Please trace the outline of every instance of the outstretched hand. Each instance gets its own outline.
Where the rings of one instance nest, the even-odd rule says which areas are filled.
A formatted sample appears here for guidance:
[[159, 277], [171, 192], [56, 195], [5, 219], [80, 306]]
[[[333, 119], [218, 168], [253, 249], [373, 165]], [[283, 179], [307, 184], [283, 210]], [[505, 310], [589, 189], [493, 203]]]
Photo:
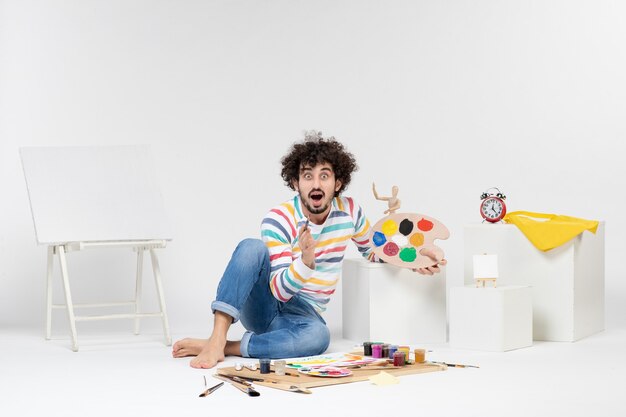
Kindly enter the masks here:
[[428, 248], [425, 248], [420, 251], [421, 255], [429, 257], [433, 260], [433, 265], [428, 267], [423, 268], [419, 268], [413, 269], [413, 271], [423, 275], [433, 275], [440, 272], [440, 266], [444, 266], [447, 264], [447, 260], [443, 259], [443, 252], [440, 250], [436, 250]]

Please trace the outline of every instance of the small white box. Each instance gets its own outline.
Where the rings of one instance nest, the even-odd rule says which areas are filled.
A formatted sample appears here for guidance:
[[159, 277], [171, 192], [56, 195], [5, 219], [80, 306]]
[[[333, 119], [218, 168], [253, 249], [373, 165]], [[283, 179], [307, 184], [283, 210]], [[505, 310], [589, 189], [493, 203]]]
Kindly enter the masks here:
[[450, 346], [457, 349], [468, 349], [492, 351], [505, 351], [527, 347], [532, 345], [532, 310], [531, 291], [530, 287], [516, 286], [508, 286], [493, 288], [478, 288], [473, 287], [456, 287], [451, 289], [450, 296]]
[[483, 224], [469, 225], [464, 228], [464, 276], [465, 284], [473, 284], [472, 262], [474, 255], [486, 253], [498, 255], [499, 273], [497, 285], [515, 285], [530, 286], [532, 290], [533, 314], [533, 340], [558, 341], [575, 341], [604, 329], [604, 222], [600, 222], [596, 235], [586, 231], [565, 244], [546, 252], [541, 251], [534, 246], [514, 224]]
[[361, 259], [345, 259], [343, 267], [342, 282], [343, 338], [355, 341], [381, 341], [399, 344], [442, 343], [446, 342], [446, 286], [445, 267], [439, 273], [432, 276], [419, 274], [410, 270], [387, 264], [374, 263]]

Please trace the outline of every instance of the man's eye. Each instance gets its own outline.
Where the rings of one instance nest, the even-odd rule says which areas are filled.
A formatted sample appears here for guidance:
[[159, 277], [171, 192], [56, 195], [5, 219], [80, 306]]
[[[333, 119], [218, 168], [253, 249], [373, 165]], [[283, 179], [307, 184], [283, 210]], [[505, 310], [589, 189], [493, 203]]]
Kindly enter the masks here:
[[328, 175], [325, 174], [321, 176], [322, 180], [324, 180], [328, 179]]
[[309, 180], [313, 177], [309, 174], [305, 174], [307, 175], [304, 175], [304, 178], [307, 180]]

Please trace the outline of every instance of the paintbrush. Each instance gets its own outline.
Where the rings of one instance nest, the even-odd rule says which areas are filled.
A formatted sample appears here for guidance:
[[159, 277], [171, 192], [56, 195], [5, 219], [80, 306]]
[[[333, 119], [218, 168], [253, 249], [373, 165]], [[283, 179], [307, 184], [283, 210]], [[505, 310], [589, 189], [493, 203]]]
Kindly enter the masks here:
[[262, 378], [243, 376], [235, 376], [227, 374], [218, 374], [225, 379], [228, 379], [245, 385], [250, 387], [252, 382], [256, 384], [269, 387], [292, 392], [309, 394], [313, 393], [309, 389], [297, 384], [285, 382], [277, 378], [268, 377]]
[[245, 393], [249, 396], [254, 397], [260, 396], [259, 392], [249, 385], [243, 383], [237, 382], [225, 376], [214, 374], [214, 377], [223, 381], [228, 382], [236, 388]]
[[441, 362], [432, 362], [432, 363], [445, 365], [449, 367], [466, 368], [479, 368], [479, 366], [470, 365], [460, 364], [456, 364]]
[[239, 376], [221, 375], [232, 380], [238, 382], [242, 383], [248, 386], [251, 386], [251, 381], [259, 385], [275, 388], [292, 392], [296, 392], [308, 394], [313, 393], [308, 389], [296, 384], [292, 384], [288, 382], [283, 382], [277, 379], [269, 378], [265, 379], [261, 378], [249, 377], [244, 376], [240, 377]]
[[362, 364], [358, 364], [343, 366], [338, 366], [340, 367], [350, 369], [363, 369], [367, 368], [371, 369], [374, 368], [378, 368], [391, 367], [394, 363], [388, 359], [384, 358], [382, 358], [379, 360]]
[[245, 384], [261, 382], [278, 383], [284, 382], [279, 378], [268, 376], [264, 376], [263, 378], [257, 377], [252, 377], [243, 375], [241, 376], [237, 376], [231, 375], [227, 373], [218, 373], [219, 375], [232, 380], [236, 382], [240, 382]]
[[214, 386], [207, 389], [200, 394], [199, 397], [204, 397], [209, 395], [219, 388], [224, 385], [224, 382], [221, 382]]
[[312, 391], [302, 386], [295, 384], [277, 382], [267, 381], [256, 381], [255, 383], [259, 385], [282, 390], [299, 393], [308, 394], [312, 394]]
[[383, 369], [388, 369], [393, 368], [393, 364], [368, 364], [366, 365], [350, 365], [352, 366], [340, 367], [343, 368], [354, 370]]

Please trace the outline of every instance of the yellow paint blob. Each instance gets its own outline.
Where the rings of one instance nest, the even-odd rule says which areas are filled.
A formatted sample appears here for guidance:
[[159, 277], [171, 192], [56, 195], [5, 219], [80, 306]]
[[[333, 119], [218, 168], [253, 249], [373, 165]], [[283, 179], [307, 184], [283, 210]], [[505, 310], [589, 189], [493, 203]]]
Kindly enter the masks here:
[[411, 244], [415, 247], [418, 247], [423, 245], [424, 243], [424, 235], [421, 233], [414, 233], [410, 238], [409, 240]]
[[392, 220], [388, 220], [383, 223], [381, 229], [384, 234], [388, 236], [393, 235], [398, 232], [398, 226], [396, 222]]

